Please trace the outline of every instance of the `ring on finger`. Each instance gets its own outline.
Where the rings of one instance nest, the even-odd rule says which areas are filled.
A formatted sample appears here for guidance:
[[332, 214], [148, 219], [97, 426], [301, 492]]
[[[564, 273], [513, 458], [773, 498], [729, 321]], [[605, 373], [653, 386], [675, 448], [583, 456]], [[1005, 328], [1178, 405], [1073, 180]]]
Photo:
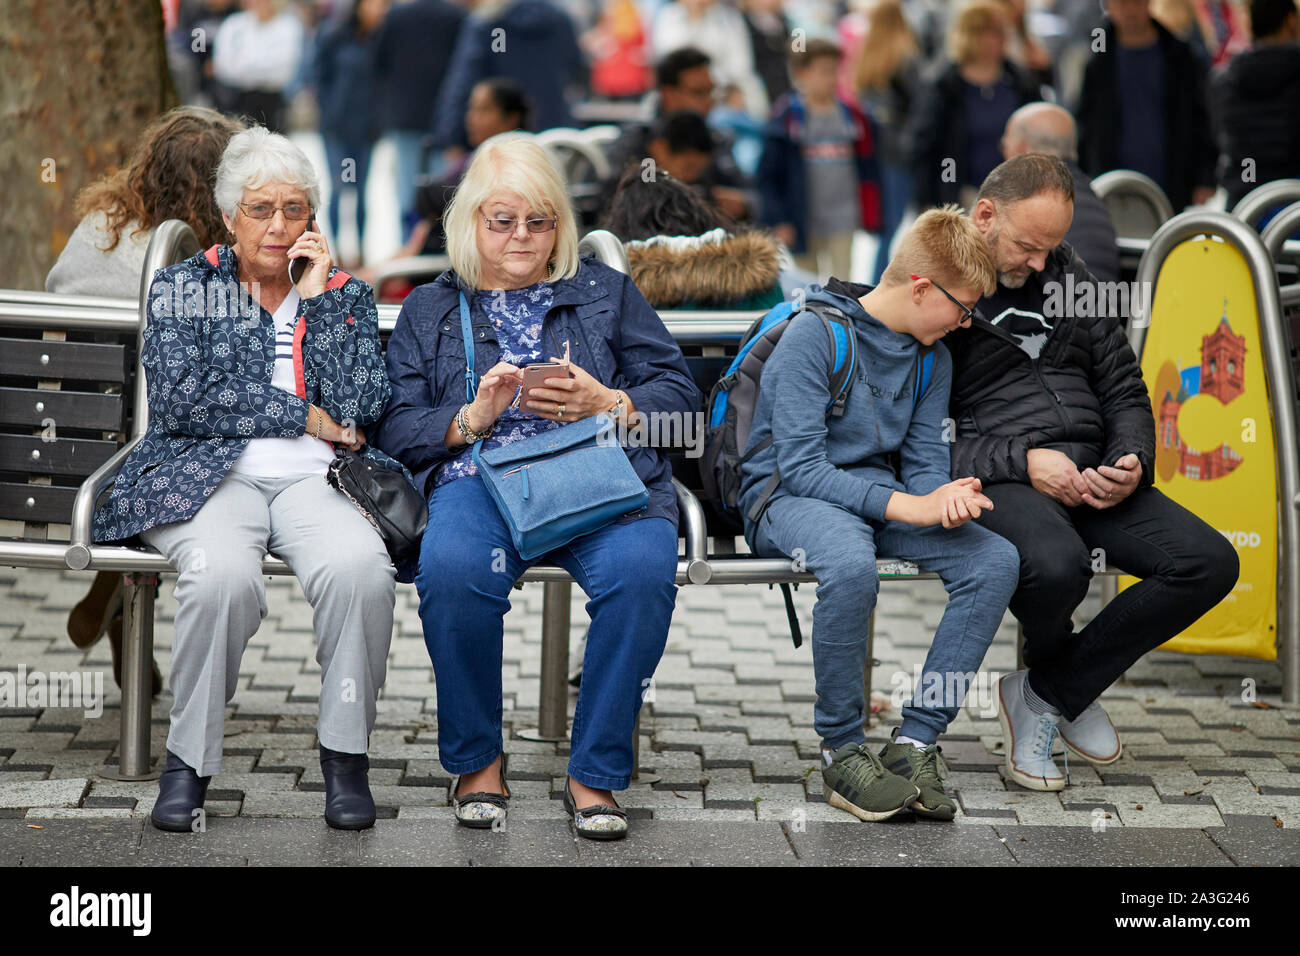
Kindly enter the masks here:
[[566, 404], [560, 403], [558, 409], [558, 416], [562, 419], [565, 413], [566, 408]]

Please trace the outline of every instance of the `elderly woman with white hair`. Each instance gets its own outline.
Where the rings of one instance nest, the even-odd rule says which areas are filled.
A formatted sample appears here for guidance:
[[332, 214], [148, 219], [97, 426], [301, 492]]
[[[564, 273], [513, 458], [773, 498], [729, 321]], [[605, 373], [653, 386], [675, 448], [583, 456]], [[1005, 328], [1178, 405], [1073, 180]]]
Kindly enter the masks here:
[[391, 394], [378, 339], [377, 315], [371, 287], [332, 267], [330, 251], [312, 216], [319, 203], [318, 177], [305, 155], [285, 138], [255, 126], [231, 137], [216, 172], [215, 199], [233, 240], [156, 273], [148, 294], [150, 307], [142, 357], [148, 388], [150, 423], [94, 517], [95, 541], [141, 539], [160, 551], [179, 572], [170, 683], [174, 695], [165, 767], [151, 820], [160, 830], [191, 831], [211, 778], [221, 767], [225, 705], [235, 694], [243, 650], [267, 613], [261, 563], [268, 550], [283, 559], [296, 574], [311, 605], [322, 679], [318, 733], [326, 790], [326, 821], [338, 829], [371, 827], [375, 817], [366, 753], [391, 638], [395, 570], [379, 533], [354, 505], [323, 479], [339, 444], [395, 470], [402, 466], [368, 447], [364, 430], [379, 418]]
[[[589, 257], [579, 258], [575, 218], [561, 178], [544, 151], [531, 137], [508, 133], [481, 144], [444, 217], [451, 270], [409, 294], [386, 352], [394, 398], [372, 439], [409, 468], [430, 502], [416, 578], [422, 624], [437, 683], [439, 757], [454, 779], [450, 794], [460, 824], [488, 828], [505, 817], [509, 794], [502, 757], [502, 634], [512, 586], [527, 567], [542, 560], [565, 568], [586, 592], [591, 621], [573, 727], [564, 801], [580, 837], [615, 839], [626, 834], [627, 819], [611, 792], [627, 788], [633, 768], [633, 729], [642, 698], [664, 649], [676, 595], [677, 511], [669, 463], [662, 447], [625, 447], [627, 457], [649, 493], [648, 505], [531, 560], [521, 557], [507, 525], [476, 468], [471, 446], [481, 442], [483, 452], [607, 412], [615, 420], [660, 413], [683, 419], [701, 408], [701, 398], [677, 345], [629, 277]], [[567, 356], [571, 378], [558, 371], [524, 390], [524, 366]], [[468, 396], [466, 333], [473, 345], [474, 395]]]

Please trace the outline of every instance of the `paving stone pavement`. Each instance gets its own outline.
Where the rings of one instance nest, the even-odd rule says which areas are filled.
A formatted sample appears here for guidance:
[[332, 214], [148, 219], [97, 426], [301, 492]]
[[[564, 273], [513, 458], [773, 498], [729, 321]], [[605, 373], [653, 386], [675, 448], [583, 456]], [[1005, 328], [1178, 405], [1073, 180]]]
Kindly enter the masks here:
[[[996, 677], [1015, 668], [1015, 624], [1007, 614], [976, 686], [942, 743], [960, 813], [952, 826], [903, 822], [851, 831], [858, 821], [824, 802], [813, 721], [811, 650], [792, 648], [780, 591], [762, 586], [682, 587], [666, 650], [641, 720], [640, 777], [620, 797], [641, 837], [622, 863], [737, 862], [861, 861], [1002, 863], [1119, 860], [1300, 863], [1300, 712], [1242, 702], [1243, 680], [1265, 699], [1280, 694], [1280, 670], [1274, 662], [1156, 652], [1137, 664], [1102, 700], [1126, 743], [1124, 757], [1106, 768], [1071, 762], [1071, 786], [1059, 794], [1032, 793], [1004, 780], [1001, 735], [992, 701]], [[503, 675], [504, 719], [514, 790], [509, 819], [519, 827], [511, 844], [475, 850], [454, 827], [446, 799], [450, 777], [436, 761], [436, 689], [421, 634], [414, 588], [399, 585], [393, 643], [369, 754], [380, 825], [361, 838], [323, 834], [323, 788], [314, 737], [318, 678], [309, 608], [295, 579], [267, 579], [268, 617], [248, 647], [228, 715], [223, 770], [210, 784], [207, 808], [214, 833], [241, 817], [260, 834], [277, 821], [299, 836], [309, 829], [316, 858], [374, 863], [383, 850], [418, 863], [523, 854], [522, 861], [612, 862], [607, 848], [554, 844], [540, 834], [566, 818], [560, 800], [569, 746], [520, 738], [537, 720], [542, 587], [525, 585], [506, 620]], [[204, 852], [180, 861], [145, 823], [158, 785], [112, 781], [101, 772], [116, 765], [120, 695], [112, 679], [107, 641], [78, 651], [64, 634], [67, 612], [83, 595], [89, 575], [0, 567], [0, 672], [84, 672], [103, 681], [102, 714], [37, 702], [0, 708], [0, 860], [37, 862], [13, 827], [95, 824], [142, 862], [243, 863], [289, 849], [292, 839], [208, 841]], [[898, 722], [897, 705], [921, 664], [947, 596], [937, 581], [893, 581], [882, 586], [876, 619], [873, 689], [896, 702], [869, 727], [868, 739], [882, 745]], [[173, 576], [164, 576], [156, 613], [156, 658], [166, 674], [174, 619]], [[164, 752], [170, 694], [154, 701], [151, 739], [154, 756]], [[585, 629], [584, 594], [574, 587], [572, 644]], [[708, 825], [751, 828], [754, 835], [710, 842]], [[811, 629], [812, 586], [795, 593], [805, 635]], [[1101, 606], [1096, 587], [1077, 618], [1082, 623]], [[419, 850], [401, 834], [420, 827]]]

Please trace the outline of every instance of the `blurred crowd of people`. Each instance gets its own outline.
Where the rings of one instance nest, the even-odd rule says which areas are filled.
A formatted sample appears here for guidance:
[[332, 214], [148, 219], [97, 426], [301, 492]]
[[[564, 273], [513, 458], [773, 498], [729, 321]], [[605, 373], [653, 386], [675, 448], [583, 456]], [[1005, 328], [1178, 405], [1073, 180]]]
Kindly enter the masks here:
[[850, 240], [862, 229], [881, 240], [873, 276], [887, 263], [890, 241], [910, 209], [969, 200], [986, 174], [1009, 154], [1008, 121], [1027, 104], [1050, 103], [1062, 108], [1021, 113], [1021, 139], [1070, 163], [1085, 196], [1089, 177], [1116, 168], [1136, 169], [1161, 185], [1176, 210], [1209, 200], [1221, 188], [1229, 206], [1261, 182], [1300, 175], [1300, 29], [1294, 0], [916, 0], [573, 0], [172, 0], [164, 0], [173, 72], [185, 100], [261, 121], [274, 130], [318, 128], [330, 168], [329, 231], [338, 236], [341, 194], [354, 188], [357, 230], [365, 231], [368, 160], [376, 143], [387, 136], [397, 153], [395, 186], [406, 254], [440, 251], [439, 215], [475, 147], [494, 134], [617, 121], [622, 131], [608, 143], [609, 173], [596, 208], [606, 212], [624, 172], [647, 164], [692, 187], [728, 221], [768, 229], [810, 273], [847, 275]]

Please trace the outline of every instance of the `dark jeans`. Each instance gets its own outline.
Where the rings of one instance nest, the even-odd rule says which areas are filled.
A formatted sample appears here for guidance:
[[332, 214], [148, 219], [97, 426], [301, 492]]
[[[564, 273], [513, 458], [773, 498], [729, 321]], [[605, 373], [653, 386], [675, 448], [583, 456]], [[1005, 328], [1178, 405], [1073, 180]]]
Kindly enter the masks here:
[[[1033, 690], [1072, 721], [1142, 655], [1182, 632], [1232, 591], [1239, 574], [1238, 554], [1222, 534], [1154, 488], [1141, 488], [1113, 509], [1097, 510], [1086, 504], [1070, 508], [1025, 484], [1004, 483], [983, 488], [996, 507], [982, 516], [978, 523], [1010, 540], [1021, 554], [1020, 586], [1008, 605], [1023, 626], [1025, 661]], [[1116, 568], [1143, 580], [1120, 593], [1081, 632], [1074, 633], [1071, 616], [1088, 591], [1095, 549], [1103, 549], [1106, 569]]]
[[230, 112], [247, 117], [266, 126], [271, 132], [286, 133], [287, 105], [280, 91], [248, 90], [234, 90], [231, 95]]

